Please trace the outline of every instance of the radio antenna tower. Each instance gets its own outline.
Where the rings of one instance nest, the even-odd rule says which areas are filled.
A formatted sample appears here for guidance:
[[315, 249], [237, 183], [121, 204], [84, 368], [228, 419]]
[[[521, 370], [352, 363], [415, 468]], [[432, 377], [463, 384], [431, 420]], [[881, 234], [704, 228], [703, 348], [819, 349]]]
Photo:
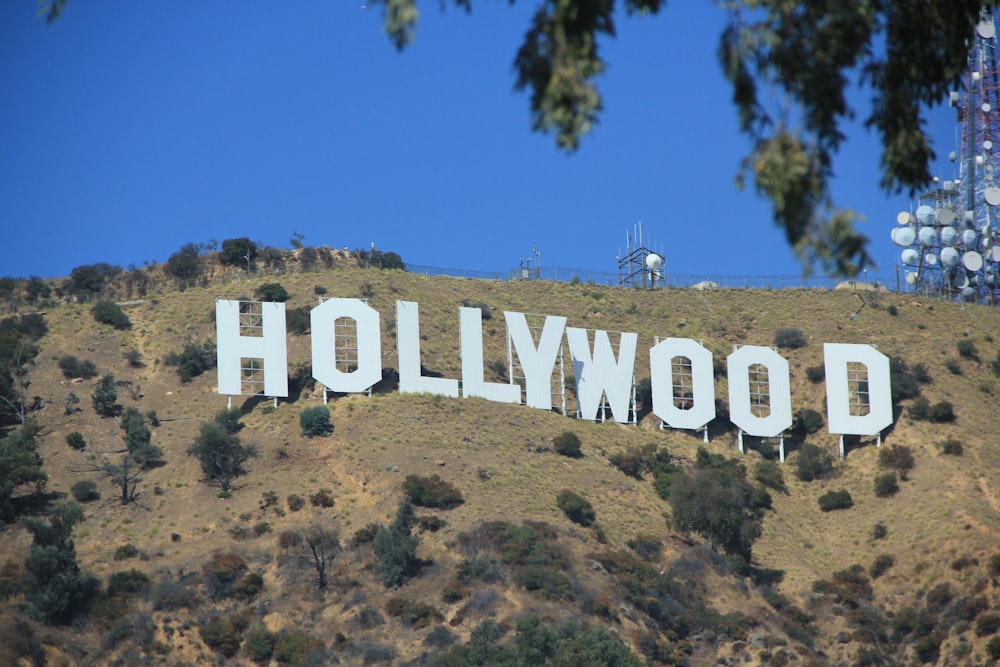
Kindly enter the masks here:
[[956, 121], [961, 130], [958, 152], [949, 153], [950, 162], [957, 163], [957, 178], [943, 181], [935, 176], [933, 189], [919, 195], [915, 213], [902, 211], [897, 217], [898, 226], [891, 233], [894, 243], [902, 247], [901, 258], [907, 287], [917, 293], [970, 302], [995, 305], [1000, 301], [1000, 248], [997, 244], [1000, 227], [1000, 190], [995, 179], [1000, 179], [1000, 80], [997, 69], [997, 33], [992, 13], [984, 7], [975, 31], [969, 42], [968, 64], [961, 91], [949, 93], [949, 105], [956, 110]]
[[646, 287], [665, 286], [665, 280], [664, 261], [662, 255], [652, 251], [643, 244], [642, 222], [640, 220], [631, 232], [626, 232], [627, 241], [625, 254], [617, 257], [619, 273], [619, 286]]

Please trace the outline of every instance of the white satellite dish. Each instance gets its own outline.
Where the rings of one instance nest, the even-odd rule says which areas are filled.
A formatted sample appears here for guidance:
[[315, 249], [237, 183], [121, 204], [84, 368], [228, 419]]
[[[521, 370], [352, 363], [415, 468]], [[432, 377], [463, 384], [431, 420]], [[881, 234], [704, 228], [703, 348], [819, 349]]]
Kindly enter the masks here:
[[949, 246], [953, 245], [957, 242], [959, 235], [957, 230], [953, 227], [945, 227], [941, 229], [940, 236], [942, 245]]
[[[938, 223], [947, 225], [952, 223], [955, 219], [955, 213], [953, 209], [949, 207], [942, 207], [937, 214]], [[945, 181], [946, 186], [950, 184], [950, 181]]]
[[967, 247], [971, 247], [975, 245], [976, 238], [976, 234], [975, 230], [969, 229], [965, 229], [962, 234], [962, 241]]
[[898, 245], [904, 247], [912, 245], [916, 237], [916, 233], [912, 227], [900, 227], [896, 228], [893, 228], [891, 235], [894, 242]]
[[981, 254], [975, 251], [968, 251], [962, 255], [962, 262], [966, 269], [975, 272], [980, 270], [983, 265], [983, 258]]
[[901, 259], [904, 265], [915, 266], [918, 262], [919, 258], [919, 254], [917, 250], [912, 248], [907, 248], [901, 252]]
[[970, 301], [975, 297], [976, 291], [973, 287], [968, 287], [968, 286], [962, 289], [962, 296], [965, 300]]
[[984, 39], [992, 39], [996, 34], [995, 26], [992, 20], [985, 20], [978, 23], [976, 30], [980, 37]]
[[897, 223], [900, 225], [905, 225], [910, 224], [914, 222], [914, 217], [912, 213], [905, 211], [901, 211], [897, 216]]
[[994, 273], [987, 273], [985, 276], [985, 283], [991, 286], [995, 286], [997, 282], [997, 275]]
[[945, 266], [952, 267], [956, 266], [959, 261], [959, 252], [954, 248], [948, 247], [941, 250], [940, 257], [941, 261]]
[[971, 73], [971, 77], [973, 81], [974, 82], [979, 82], [982, 77], [981, 73], [978, 71], [974, 71]]
[[936, 218], [935, 210], [931, 206], [925, 205], [921, 205], [916, 212], [916, 216], [919, 222], [923, 225], [934, 225]]
[[646, 257], [645, 262], [646, 266], [652, 271], [656, 271], [663, 263], [662, 259], [657, 253], [651, 253]]
[[963, 289], [969, 286], [969, 281], [967, 276], [964, 271], [960, 271], [955, 274], [953, 280], [953, 284], [956, 288]]
[[916, 283], [916, 273], [910, 272], [909, 271], [906, 275], [905, 279], [906, 283], [911, 285]]
[[924, 257], [924, 263], [927, 265], [932, 267], [937, 265], [938, 261], [937, 255], [933, 253], [926, 253]]
[[1000, 246], [994, 246], [991, 248], [992, 260], [994, 262], [1000, 262]]
[[985, 140], [983, 143], [983, 148], [988, 151], [991, 151], [993, 146], [993, 142], [989, 140]]
[[918, 240], [921, 245], [934, 245], [937, 239], [937, 233], [935, 228], [930, 226], [924, 226], [926, 227], [921, 227], [918, 233]]
[[983, 103], [981, 106], [982, 111], [985, 113], [989, 113], [992, 109], [991, 105], [987, 102], [988, 103]]
[[1000, 205], [1000, 187], [990, 186], [984, 190], [984, 198], [987, 204], [994, 206]]

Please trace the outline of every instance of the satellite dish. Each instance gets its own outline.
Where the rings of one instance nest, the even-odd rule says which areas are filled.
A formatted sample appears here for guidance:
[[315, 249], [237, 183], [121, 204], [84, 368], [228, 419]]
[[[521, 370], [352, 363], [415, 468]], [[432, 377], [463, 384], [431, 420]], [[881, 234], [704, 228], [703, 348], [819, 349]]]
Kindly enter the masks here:
[[937, 265], [938, 261], [937, 255], [933, 253], [925, 253], [924, 260], [925, 264], [932, 267]]
[[974, 211], [969, 210], [964, 212], [963, 217], [965, 222], [971, 226], [974, 222]]
[[935, 211], [931, 206], [925, 205], [921, 205], [916, 212], [916, 216], [919, 222], [923, 225], [930, 225], [934, 224], [936, 217]]
[[954, 162], [957, 160], [957, 154], [955, 151], [951, 151], [948, 155], [948, 157], [949, 161]]
[[974, 71], [971, 73], [971, 77], [973, 81], [974, 82], [979, 82], [981, 78], [981, 73], [978, 71]]
[[974, 246], [976, 239], [976, 234], [975, 230], [967, 229], [962, 233], [962, 242], [968, 247]]
[[955, 287], [961, 289], [967, 288], [969, 284], [968, 276], [966, 275], [964, 271], [960, 271], [955, 274], [952, 282]]
[[985, 164], [985, 160], [984, 156], [980, 155], [976, 155], [974, 159], [974, 161], [976, 166], [981, 166]]
[[966, 269], [975, 272], [980, 270], [983, 265], [983, 258], [981, 254], [975, 251], [968, 251], [962, 255], [962, 262]]
[[945, 227], [941, 229], [940, 236], [942, 245], [949, 246], [953, 245], [957, 242], [959, 234], [955, 228], [951, 227]]
[[993, 146], [993, 142], [989, 140], [985, 140], [983, 143], [983, 148], [988, 151], [991, 151]]
[[651, 253], [646, 257], [645, 262], [646, 266], [652, 271], [656, 271], [662, 264], [662, 259], [657, 253]]
[[1000, 262], [1000, 246], [994, 246], [991, 248], [992, 260], [994, 262]]
[[995, 26], [992, 20], [985, 20], [978, 23], [976, 30], [980, 37], [984, 39], [992, 39], [996, 34]]
[[916, 237], [916, 233], [912, 227], [901, 227], [892, 229], [892, 239], [897, 245], [905, 247], [912, 245]]
[[987, 204], [994, 206], [1000, 205], [1000, 188], [993, 186], [988, 186], [984, 192], [984, 198]]
[[918, 235], [919, 244], [927, 246], [933, 245], [937, 239], [937, 233], [935, 228], [930, 226], [920, 227]]
[[905, 279], [907, 284], [913, 285], [916, 281], [916, 273], [909, 272], [908, 274], [907, 272]]
[[[937, 215], [939, 224], [950, 225], [955, 219], [955, 213], [953, 209], [949, 207], [944, 207], [939, 210]], [[950, 182], [946, 182], [947, 185]]]
[[903, 211], [897, 215], [897, 223], [900, 225], [905, 225], [910, 224], [914, 222], [914, 217], [912, 213]]
[[965, 300], [970, 301], [975, 297], [976, 291], [973, 287], [966, 287], [962, 289], [962, 296]]
[[901, 259], [904, 265], [915, 266], [918, 262], [919, 258], [919, 254], [917, 250], [912, 248], [907, 248], [901, 252]]
[[959, 261], [959, 252], [954, 248], [948, 247], [941, 250], [940, 257], [941, 261], [945, 266], [952, 267], [956, 266]]
[[997, 284], [997, 275], [994, 273], [987, 273], [985, 276], [985, 281], [987, 285], [994, 286]]
[[984, 113], [989, 113], [992, 109], [991, 105], [987, 102], [981, 105], [981, 108]]

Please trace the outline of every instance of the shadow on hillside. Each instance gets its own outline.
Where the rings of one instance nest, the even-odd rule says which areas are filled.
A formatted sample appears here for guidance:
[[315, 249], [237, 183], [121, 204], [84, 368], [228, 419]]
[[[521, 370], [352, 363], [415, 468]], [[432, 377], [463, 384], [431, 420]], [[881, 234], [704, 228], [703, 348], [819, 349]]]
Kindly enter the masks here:
[[240, 414], [244, 416], [249, 414], [260, 404], [265, 402], [270, 403], [273, 399], [269, 397], [261, 395], [254, 395], [247, 398], [239, 408], [238, 407]]

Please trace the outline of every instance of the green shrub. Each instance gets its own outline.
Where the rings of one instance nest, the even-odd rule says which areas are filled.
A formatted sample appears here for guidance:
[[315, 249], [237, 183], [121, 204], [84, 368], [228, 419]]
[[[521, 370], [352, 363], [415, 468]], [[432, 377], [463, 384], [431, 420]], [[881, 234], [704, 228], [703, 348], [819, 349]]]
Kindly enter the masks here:
[[950, 358], [945, 362], [946, 368], [954, 375], [963, 375], [963, 370], [960, 362], [958, 359]]
[[269, 662], [274, 651], [277, 636], [269, 630], [265, 624], [261, 623], [254, 626], [248, 631], [244, 645], [244, 652], [254, 661], [260, 663], [265, 663]]
[[330, 421], [330, 414], [327, 407], [322, 405], [304, 409], [300, 414], [300, 425], [304, 436], [310, 437], [316, 437], [327, 436], [333, 433], [334, 428]]
[[400, 504], [393, 522], [388, 527], [384, 526], [380, 527], [373, 540], [373, 547], [378, 563], [378, 575], [387, 589], [399, 588], [415, 574], [418, 564], [416, 549], [419, 543], [419, 538], [410, 534], [416, 522], [416, 516], [411, 502], [405, 497]]
[[948, 438], [940, 443], [942, 453], [951, 456], [962, 456], [964, 452], [964, 449], [962, 441], [952, 438]]
[[258, 246], [247, 237], [240, 237], [242, 238], [227, 239], [222, 242], [219, 260], [221, 264], [226, 264], [242, 268], [248, 267], [248, 256], [251, 263], [258, 255]]
[[132, 368], [143, 368], [145, 365], [142, 360], [142, 355], [138, 350], [132, 349], [124, 353], [123, 356]]
[[901, 445], [894, 445], [889, 447], [881, 447], [879, 450], [879, 466], [882, 468], [888, 468], [896, 470], [904, 481], [907, 477], [908, 473], [915, 465], [915, 460], [909, 447]]
[[92, 396], [92, 403], [95, 410], [101, 417], [112, 417], [117, 415], [121, 411], [121, 406], [117, 404], [117, 392], [115, 380], [113, 375], [107, 374], [98, 383]]
[[989, 640], [986, 645], [986, 649], [988, 653], [993, 660], [1000, 660], [1000, 637], [994, 637]]
[[69, 446], [77, 450], [83, 450], [86, 446], [86, 442], [83, 435], [79, 431], [74, 431], [66, 436], [66, 441]]
[[583, 456], [581, 449], [581, 442], [578, 436], [574, 433], [570, 431], [565, 431], [553, 440], [555, 451], [562, 455], [573, 458], [579, 458]]
[[327, 294], [328, 291], [326, 287], [318, 285], [314, 287], [314, 294], [320, 296]]
[[883, 522], [879, 522], [874, 525], [872, 529], [871, 534], [872, 539], [877, 540], [884, 539], [888, 534], [888, 530]]
[[[307, 659], [314, 650], [321, 647], [322, 643], [301, 632], [294, 632], [282, 631], [277, 636], [274, 649], [273, 657], [280, 665], [289, 665], [295, 667], [302, 667], [307, 664]], [[318, 662], [314, 664], [323, 664]]]
[[449, 509], [464, 503], [464, 499], [460, 491], [451, 484], [441, 479], [439, 475], [433, 474], [429, 476], [408, 475], [405, 479], [403, 485], [403, 491], [415, 505], [423, 507]]
[[182, 383], [187, 383], [216, 366], [217, 360], [215, 348], [212, 343], [208, 342], [202, 345], [191, 343], [186, 344], [181, 354], [171, 352], [164, 357], [164, 365], [177, 368], [177, 373]]
[[775, 461], [769, 460], [761, 460], [754, 467], [753, 474], [755, 480], [767, 487], [783, 493], [788, 493], [786, 484], [783, 477], [783, 473], [781, 465]]
[[264, 588], [264, 581], [261, 575], [256, 573], [248, 573], [237, 582], [233, 591], [236, 598], [243, 601], [254, 600]]
[[801, 481], [809, 482], [822, 477], [833, 470], [833, 459], [827, 452], [817, 446], [810, 443], [804, 443], [797, 454], [795, 462], [796, 470], [796, 475]]
[[277, 283], [266, 283], [259, 286], [254, 292], [260, 301], [271, 302], [286, 302], [289, 298], [289, 294], [281, 284]]
[[385, 611], [391, 616], [400, 618], [407, 626], [417, 630], [427, 627], [432, 623], [438, 623], [444, 620], [443, 615], [435, 608], [425, 603], [413, 600], [401, 598], [391, 598], [386, 602]]
[[662, 541], [658, 536], [650, 534], [640, 534], [626, 542], [639, 558], [646, 561], [651, 561], [657, 559], [662, 552], [663, 545]]
[[916, 398], [921, 392], [918, 381], [914, 373], [902, 358], [896, 356], [890, 358], [890, 381], [892, 402], [895, 404], [907, 399]]
[[978, 359], [978, 351], [974, 343], [971, 339], [965, 338], [957, 341], [956, 347], [961, 357], [972, 360]]
[[995, 577], [1000, 576], [1000, 554], [993, 554], [987, 562], [987, 570], [991, 576]]
[[929, 384], [933, 382], [933, 379], [930, 375], [924, 363], [917, 363], [912, 368], [912, 375], [917, 382], [921, 384]]
[[201, 272], [201, 263], [199, 247], [196, 243], [188, 243], [172, 254], [164, 264], [163, 269], [165, 273], [181, 280], [190, 280], [198, 277]]
[[806, 372], [807, 379], [812, 383], [815, 384], [822, 382], [825, 378], [825, 365], [818, 365], [816, 366], [807, 367]]
[[883, 554], [878, 556], [869, 569], [869, 573], [872, 579], [877, 579], [895, 564], [893, 556], [887, 554]]
[[567, 489], [563, 489], [558, 493], [556, 498], [558, 507], [563, 511], [570, 520], [582, 526], [590, 526], [596, 518], [596, 514], [590, 502], [583, 497], [571, 490]]
[[241, 634], [238, 628], [230, 621], [218, 617], [214, 617], [199, 628], [199, 632], [204, 642], [210, 648], [221, 653], [228, 658], [235, 655], [241, 642]]
[[931, 407], [929, 400], [925, 397], [919, 395], [907, 409], [907, 413], [911, 419], [918, 421], [925, 421], [929, 419]]
[[91, 312], [94, 318], [97, 322], [111, 325], [118, 330], [126, 330], [131, 328], [131, 323], [128, 317], [117, 304], [109, 301], [99, 301], [93, 305]]
[[100, 499], [100, 494], [97, 489], [97, 485], [94, 481], [88, 480], [82, 480], [73, 484], [71, 488], [71, 493], [75, 500], [79, 502], [90, 502]]
[[326, 489], [321, 489], [315, 493], [310, 495], [309, 498], [310, 504], [315, 507], [321, 507], [326, 508], [333, 507], [335, 503], [335, 500], [330, 490]]
[[311, 318], [310, 309], [306, 307], [301, 307], [286, 310], [286, 328], [293, 333], [300, 335], [306, 334], [311, 328]]
[[296, 512], [303, 508], [305, 504], [305, 500], [300, 496], [296, 494], [291, 494], [287, 496], [287, 503], [290, 511]]
[[897, 308], [894, 304], [890, 304], [887, 308], [886, 310], [889, 315], [894, 317], [899, 315], [898, 314], [898, 310]]
[[145, 589], [150, 583], [149, 577], [144, 573], [136, 569], [132, 568], [130, 569], [113, 573], [109, 578], [107, 589], [107, 595], [114, 596], [130, 595]]
[[72, 355], [66, 355], [60, 358], [58, 364], [64, 375], [67, 379], [74, 379], [76, 378], [89, 379], [97, 375], [97, 369], [93, 362], [86, 360], [81, 360]]
[[880, 475], [875, 478], [874, 489], [876, 496], [882, 498], [895, 495], [899, 489], [896, 473], [892, 472], [886, 474]]
[[1000, 628], [1000, 614], [993, 613], [980, 615], [977, 619], [975, 625], [975, 634], [980, 637], [995, 634]]
[[931, 406], [928, 417], [931, 422], [936, 423], [952, 423], [956, 418], [952, 403], [945, 401], [941, 401]]
[[780, 348], [787, 348], [794, 349], [803, 347], [807, 345], [807, 339], [801, 330], [796, 328], [780, 328], [775, 331], [774, 338], [774, 346]]
[[841, 490], [837, 491], [830, 491], [820, 496], [818, 500], [821, 511], [826, 512], [842, 509], [847, 509], [853, 507], [853, 500], [850, 494], [847, 490]]
[[119, 546], [114, 553], [114, 560], [119, 561], [137, 557], [140, 554], [137, 548], [133, 543], [129, 543]]
[[822, 414], [815, 410], [810, 408], [802, 408], [796, 415], [796, 419], [792, 429], [803, 435], [813, 434], [820, 430], [825, 423]]

